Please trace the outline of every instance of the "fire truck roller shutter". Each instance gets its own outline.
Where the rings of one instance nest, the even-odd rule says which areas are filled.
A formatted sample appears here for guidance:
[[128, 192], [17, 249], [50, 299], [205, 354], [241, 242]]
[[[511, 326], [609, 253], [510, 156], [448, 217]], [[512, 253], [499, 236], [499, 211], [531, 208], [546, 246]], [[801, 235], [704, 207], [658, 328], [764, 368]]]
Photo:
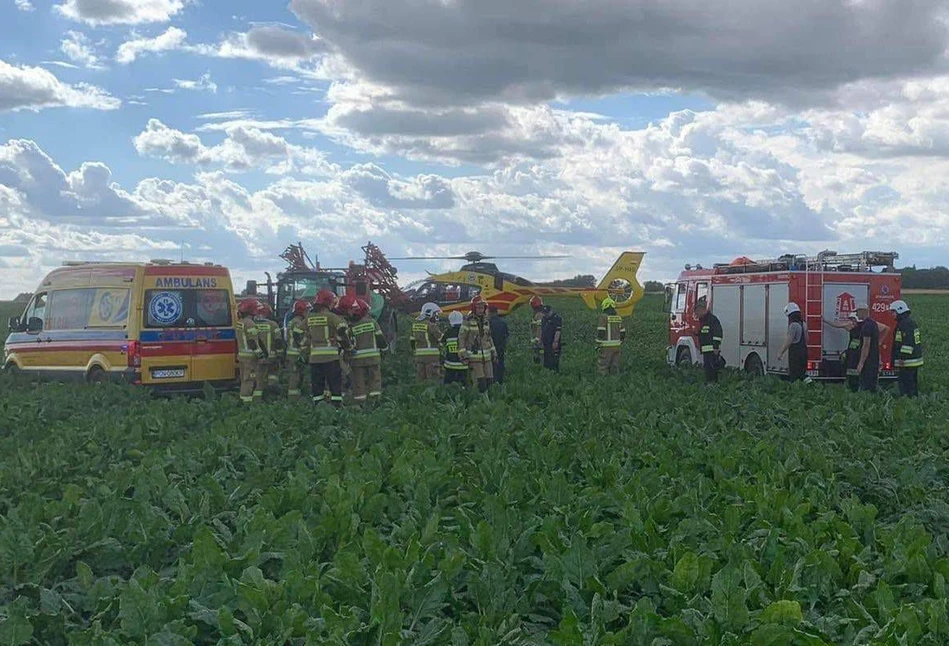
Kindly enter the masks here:
[[723, 330], [723, 339], [721, 345], [721, 354], [725, 359], [729, 367], [740, 366], [739, 359], [740, 318], [741, 294], [739, 285], [712, 285], [712, 311], [720, 320]]

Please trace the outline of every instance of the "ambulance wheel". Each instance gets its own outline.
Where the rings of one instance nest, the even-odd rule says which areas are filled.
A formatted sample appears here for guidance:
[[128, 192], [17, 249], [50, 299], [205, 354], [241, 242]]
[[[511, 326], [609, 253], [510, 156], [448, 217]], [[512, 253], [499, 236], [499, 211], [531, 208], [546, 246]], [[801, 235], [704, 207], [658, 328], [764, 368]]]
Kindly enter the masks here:
[[687, 347], [683, 347], [678, 350], [676, 357], [676, 367], [682, 368], [689, 367], [693, 363], [691, 355], [691, 351]]
[[746, 358], [745, 365], [745, 372], [755, 377], [759, 377], [764, 376], [764, 367], [759, 355], [753, 353]]
[[17, 364], [11, 361], [4, 369], [4, 373], [11, 375], [15, 378], [22, 374], [21, 370]]
[[92, 384], [102, 384], [107, 380], [107, 376], [105, 371], [100, 367], [97, 366], [90, 369], [87, 375], [87, 381]]

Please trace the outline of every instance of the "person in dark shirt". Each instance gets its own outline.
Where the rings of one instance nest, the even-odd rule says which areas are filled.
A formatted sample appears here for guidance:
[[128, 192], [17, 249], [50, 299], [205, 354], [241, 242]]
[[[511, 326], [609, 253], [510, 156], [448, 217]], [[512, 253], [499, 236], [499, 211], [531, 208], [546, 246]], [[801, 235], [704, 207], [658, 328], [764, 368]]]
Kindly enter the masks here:
[[868, 306], [859, 306], [856, 311], [861, 321], [860, 329], [861, 343], [861, 353], [857, 368], [859, 375], [859, 390], [873, 392], [877, 391], [880, 361], [879, 341], [880, 337], [879, 329], [875, 321], [870, 318]]
[[558, 372], [562, 346], [561, 338], [562, 330], [562, 318], [556, 313], [555, 313], [550, 305], [544, 305], [542, 312], [543, 316], [541, 332], [541, 339], [544, 351], [544, 367], [551, 370]]
[[506, 321], [500, 317], [496, 306], [489, 306], [490, 317], [489, 321], [490, 329], [497, 356], [494, 367], [494, 379], [496, 383], [502, 384], [505, 376], [505, 358], [506, 346], [510, 334]]

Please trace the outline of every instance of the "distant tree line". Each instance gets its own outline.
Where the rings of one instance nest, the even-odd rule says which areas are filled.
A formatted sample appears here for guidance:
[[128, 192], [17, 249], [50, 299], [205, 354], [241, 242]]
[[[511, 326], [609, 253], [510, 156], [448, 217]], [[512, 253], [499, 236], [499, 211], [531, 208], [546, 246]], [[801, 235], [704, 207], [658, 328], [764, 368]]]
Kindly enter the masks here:
[[949, 289], [949, 269], [943, 266], [939, 266], [931, 268], [918, 269], [914, 266], [910, 267], [905, 267], [900, 270], [901, 276], [901, 284], [903, 289]]
[[32, 298], [33, 294], [31, 293], [20, 293], [14, 300], [14, 302], [19, 303], [23, 303], [28, 302]]
[[542, 283], [538, 283], [543, 286], [556, 287], [573, 287], [577, 288], [592, 287], [596, 287], [596, 277], [592, 275], [578, 275], [573, 278], [569, 279], [551, 281]]
[[664, 292], [665, 288], [664, 284], [660, 282], [656, 281], [646, 281], [643, 286], [645, 292], [650, 293], [660, 293]]

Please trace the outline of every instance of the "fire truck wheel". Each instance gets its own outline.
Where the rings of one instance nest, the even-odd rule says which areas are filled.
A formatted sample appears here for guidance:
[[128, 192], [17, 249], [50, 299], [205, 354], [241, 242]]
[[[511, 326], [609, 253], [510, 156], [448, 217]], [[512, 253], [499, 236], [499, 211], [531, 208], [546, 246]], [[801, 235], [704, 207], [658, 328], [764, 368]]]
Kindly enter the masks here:
[[745, 372], [756, 377], [764, 376], [764, 367], [759, 355], [753, 353], [746, 358], [745, 365]]
[[691, 351], [687, 347], [683, 347], [678, 350], [676, 357], [676, 367], [683, 368], [691, 366], [693, 362], [691, 355]]

